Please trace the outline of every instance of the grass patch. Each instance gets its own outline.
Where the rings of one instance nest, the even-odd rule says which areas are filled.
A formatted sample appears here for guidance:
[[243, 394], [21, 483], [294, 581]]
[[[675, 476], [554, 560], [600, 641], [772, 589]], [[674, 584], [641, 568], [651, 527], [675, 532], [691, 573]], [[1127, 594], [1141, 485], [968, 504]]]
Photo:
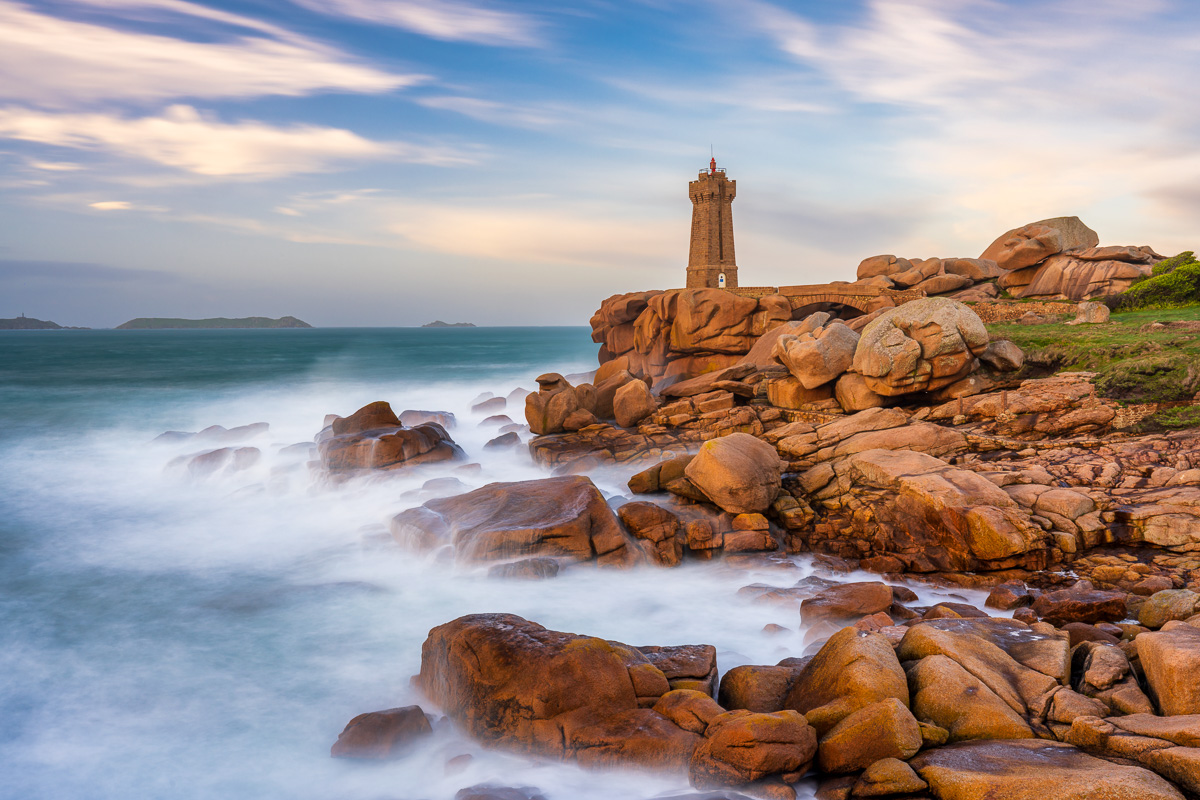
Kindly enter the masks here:
[[1200, 427], [1200, 406], [1184, 406], [1162, 409], [1142, 421], [1138, 425], [1139, 430], [1146, 432], [1155, 432], [1169, 430], [1177, 430], [1196, 427]]
[[1200, 321], [1200, 304], [1182, 308], [1113, 312], [1109, 324], [1068, 326], [1065, 322], [1038, 325], [998, 324], [987, 325], [993, 337], [1010, 339], [1027, 353], [1026, 370], [1031, 374], [1065, 370], [1098, 372], [1095, 382], [1100, 395], [1130, 403], [1179, 401], [1192, 398], [1200, 389], [1200, 331], [1141, 331], [1150, 322]]

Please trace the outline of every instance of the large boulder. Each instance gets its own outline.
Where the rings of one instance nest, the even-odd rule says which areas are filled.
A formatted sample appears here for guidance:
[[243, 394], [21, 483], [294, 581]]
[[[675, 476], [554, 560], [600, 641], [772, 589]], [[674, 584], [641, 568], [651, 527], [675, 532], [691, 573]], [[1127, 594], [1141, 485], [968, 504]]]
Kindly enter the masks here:
[[1025, 298], [1063, 299], [1077, 301], [1117, 295], [1129, 288], [1138, 279], [1151, 274], [1151, 265], [1113, 260], [1084, 260], [1067, 253], [1052, 255], [1039, 265], [1030, 282], [1015, 295]]
[[742, 365], [748, 364], [760, 369], [780, 365], [779, 361], [774, 355], [776, 343], [782, 336], [800, 336], [826, 324], [831, 318], [829, 314], [824, 312], [817, 312], [801, 320], [785, 322], [765, 332], [757, 339], [748, 352], [738, 363]]
[[591, 319], [593, 340], [601, 344], [599, 358], [602, 365], [614, 361], [636, 377], [652, 379], [657, 388], [660, 379], [684, 380], [731, 366], [740, 361], [763, 334], [790, 320], [792, 309], [787, 299], [779, 295], [769, 295], [755, 299], [718, 289], [678, 289], [662, 292], [646, 292], [615, 296], [606, 300]]
[[576, 759], [586, 766], [650, 766], [683, 769], [700, 738], [651, 709], [669, 690], [666, 676], [637, 649], [620, 643], [550, 630], [513, 614], [469, 615], [432, 629], [423, 646], [418, 686], [454, 720], [483, 743], [558, 759]]
[[978, 315], [965, 305], [945, 298], [928, 298], [907, 303], [883, 313], [863, 330], [853, 361], [853, 370], [864, 377], [868, 388], [880, 395], [893, 396], [938, 389], [962, 379], [977, 367], [976, 357], [983, 353], [989, 342], [989, 335]]
[[432, 729], [428, 719], [420, 707], [416, 705], [360, 714], [350, 721], [331, 748], [331, 757], [382, 760], [400, 757], [416, 741], [432, 734]]
[[734, 433], [704, 443], [697, 454], [688, 464], [684, 472], [688, 480], [722, 510], [736, 514], [762, 512], [768, 509], [781, 490], [782, 464], [775, 449], [760, 439], [745, 433]]
[[[1045, 732], [1044, 719], [1053, 712], [1048, 703], [1057, 693], [1069, 691], [1063, 685], [1069, 674], [1068, 642], [1065, 638], [1034, 632], [1018, 621], [982, 619], [945, 619], [929, 621], [910, 628], [896, 649], [897, 656], [906, 662], [927, 660], [934, 656], [943, 656], [960, 667], [989, 691], [984, 693], [974, 681], [941, 662], [934, 668], [919, 668], [909, 676], [918, 692], [940, 689], [933, 681], [947, 679], [944, 697], [925, 697], [915, 706], [918, 717], [952, 731], [957, 738], [975, 737], [998, 732], [1011, 732], [1014, 737], [1023, 736], [1026, 725], [1032, 730]], [[1015, 718], [1003, 714], [993, 695], [1015, 712]], [[963, 700], [963, 705], [953, 702], [956, 695]]]
[[593, 561], [605, 566], [627, 566], [641, 559], [596, 486], [584, 476], [566, 476], [510, 483], [494, 483], [464, 494], [431, 500], [419, 507], [402, 512], [391, 520], [391, 533], [399, 543], [423, 551], [450, 544], [457, 560], [464, 562], [485, 562], [535, 556], [559, 557], [573, 561]]
[[647, 384], [640, 380], [632, 380], [616, 390], [613, 399], [613, 415], [617, 424], [623, 427], [633, 427], [656, 411], [657, 404]]
[[1180, 622], [1168, 622], [1161, 631], [1140, 634], [1133, 640], [1152, 697], [1164, 715], [1189, 715], [1200, 714], [1200, 683], [1195, 679], [1200, 672], [1200, 629]]
[[415, 465], [461, 459], [466, 456], [440, 424], [429, 422], [411, 427], [404, 427], [387, 402], [370, 403], [347, 417], [334, 418], [330, 427], [318, 437], [318, 452], [324, 468], [332, 473], [346, 473], [364, 470], [393, 470]]
[[869, 257], [863, 260], [857, 267], [856, 276], [859, 281], [879, 276], [889, 276], [902, 273], [912, 268], [912, 264], [908, 259], [900, 258], [890, 254]]
[[692, 755], [688, 774], [693, 786], [700, 789], [742, 785], [774, 775], [806, 772], [817, 750], [816, 734], [802, 715], [794, 711], [781, 711], [773, 713], [758, 713], [736, 709], [717, 716], [709, 724], [701, 741]]
[[[1047, 535], [1030, 521], [1029, 513], [1000, 488], [976, 472], [955, 467], [932, 455], [899, 447], [900, 442], [914, 448], [936, 446], [940, 434], [955, 432], [924, 423], [895, 429], [895, 434], [918, 433], [922, 441], [910, 441], [901, 435], [895, 435], [897, 449], [882, 449], [892, 429], [857, 434], [840, 445], [846, 456], [826, 468], [831, 480], [814, 494], [817, 500], [837, 498], [838, 508], [829, 514], [829, 544], [859, 558], [887, 554], [900, 560], [909, 572], [956, 571], [984, 568], [1036, 567], [1046, 560]], [[801, 477], [816, 483], [823, 468], [820, 464]], [[825, 541], [825, 530], [819, 529], [813, 541], [816, 545]], [[855, 452], [854, 443], [874, 448]]]
[[776, 342], [773, 354], [806, 389], [812, 389], [835, 380], [849, 368], [853, 361], [856, 347], [860, 338], [858, 333], [839, 321], [834, 321], [803, 334], [781, 336]]
[[894, 698], [908, 706], [909, 695], [906, 678], [892, 645], [883, 635], [852, 628], [844, 628], [833, 635], [797, 676], [784, 702], [785, 708], [801, 712], [821, 736], [855, 711], [878, 702]]
[[1096, 247], [1099, 240], [1097, 234], [1080, 221], [1078, 217], [1071, 216], [1043, 220], [1025, 225], [1007, 232], [999, 237], [981, 254], [980, 258], [995, 261], [999, 267], [1005, 270], [1015, 270], [1034, 265], [1057, 253], [1067, 250]]
[[896, 698], [889, 698], [859, 709], [844, 718], [821, 738], [819, 745], [819, 764], [822, 771], [837, 773], [858, 771], [883, 758], [908, 759], [917, 753], [923, 743], [919, 724], [905, 704]]
[[526, 396], [526, 419], [532, 432], [537, 435], [543, 435], [563, 432], [567, 419], [582, 407], [581, 399], [575, 389], [563, 376], [557, 373], [546, 373], [537, 378], [539, 390]]
[[966, 742], [925, 750], [908, 763], [929, 786], [932, 794], [939, 800], [1078, 800], [1183, 800], [1183, 796], [1166, 781], [1144, 768], [1111, 763], [1084, 753], [1072, 746], [1049, 741], [1030, 740]]
[[919, 721], [940, 727], [949, 732], [948, 740], [952, 742], [973, 739], [1007, 739], [1034, 738], [1033, 730], [1026, 721], [983, 682], [950, 657], [934, 654], [912, 662], [907, 671], [913, 713]]

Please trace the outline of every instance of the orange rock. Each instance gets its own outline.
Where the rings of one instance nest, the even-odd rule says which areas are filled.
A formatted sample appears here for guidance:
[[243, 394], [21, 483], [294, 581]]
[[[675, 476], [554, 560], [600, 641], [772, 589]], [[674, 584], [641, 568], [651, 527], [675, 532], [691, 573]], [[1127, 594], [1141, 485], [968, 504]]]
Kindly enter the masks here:
[[349, 722], [331, 749], [331, 756], [336, 757], [366, 759], [387, 759], [399, 757], [404, 754], [405, 749], [416, 740], [432, 734], [432, 729], [426, 716], [419, 706], [409, 706], [358, 715]]

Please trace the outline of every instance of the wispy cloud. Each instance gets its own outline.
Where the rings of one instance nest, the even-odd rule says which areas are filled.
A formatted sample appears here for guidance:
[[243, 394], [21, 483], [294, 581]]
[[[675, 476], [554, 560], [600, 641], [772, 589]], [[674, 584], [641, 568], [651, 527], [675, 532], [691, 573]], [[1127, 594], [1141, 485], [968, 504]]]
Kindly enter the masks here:
[[98, 201], [87, 204], [91, 208], [103, 211], [124, 210], [129, 210], [133, 208], [132, 202], [124, 201]]
[[436, 39], [487, 45], [530, 47], [541, 45], [541, 27], [535, 19], [527, 15], [454, 0], [293, 0], [303, 7], [322, 13], [393, 26]]
[[404, 238], [404, 243], [417, 249], [517, 263], [535, 262], [610, 267], [623, 264], [665, 263], [678, 256], [679, 246], [670, 223], [652, 220], [629, 220], [612, 211], [579, 208], [563, 209], [544, 205], [528, 208], [481, 208], [451, 205], [403, 204], [403, 211], [391, 217], [402, 221], [390, 223], [390, 230]]
[[[945, 204], [930, 209], [943, 226], [954, 226], [964, 238], [982, 242], [1007, 227], [1043, 216], [1081, 213], [1101, 228], [1106, 214], [1113, 230], [1146, 229], [1151, 217], [1167, 210], [1165, 187], [1200, 169], [1200, 111], [1179, 99], [1194, 94], [1194, 77], [1200, 67], [1200, 50], [1194, 46], [1194, 28], [1178, 28], [1159, 15], [1169, 6], [1153, 0], [1138, 4], [1063, 0], [1041, 4], [1033, 21], [1027, 7], [979, 0], [871, 0], [852, 22], [823, 25], [761, 0], [746, 0], [749, 24], [843, 95], [844, 109], [873, 117], [890, 156], [890, 167], [904, 172], [914, 191], [940, 192]], [[1137, 226], [1117, 217], [1117, 207], [1126, 219], [1132, 213], [1145, 215]], [[1161, 54], [1170, 52], [1173, 66], [1165, 70]]]
[[256, 30], [259, 35], [228, 35], [200, 42], [164, 35], [121, 30], [119, 17], [110, 26], [50, 16], [11, 0], [0, 0], [0, 98], [53, 106], [116, 99], [151, 101], [182, 97], [239, 98], [266, 95], [303, 95], [324, 91], [379, 93], [410, 86], [426, 79], [422, 74], [393, 74], [360, 62], [337, 49], [289, 33], [278, 27], [188, 3], [165, 0], [118, 1], [118, 6], [141, 5]]
[[417, 103], [428, 108], [450, 111], [478, 120], [494, 124], [526, 128], [543, 128], [563, 123], [569, 112], [562, 109], [542, 108], [471, 97], [446, 95], [444, 96], [428, 96], [417, 99]]
[[256, 121], [225, 123], [206, 116], [188, 105], [171, 106], [159, 117], [128, 118], [107, 114], [50, 113], [16, 107], [0, 108], [0, 137], [87, 150], [101, 150], [129, 158], [144, 159], [204, 176], [264, 178], [296, 173], [323, 171], [342, 161], [384, 159], [448, 166], [472, 162], [470, 156], [454, 151], [399, 142], [382, 142], [366, 139], [348, 130], [310, 125], [279, 127]]

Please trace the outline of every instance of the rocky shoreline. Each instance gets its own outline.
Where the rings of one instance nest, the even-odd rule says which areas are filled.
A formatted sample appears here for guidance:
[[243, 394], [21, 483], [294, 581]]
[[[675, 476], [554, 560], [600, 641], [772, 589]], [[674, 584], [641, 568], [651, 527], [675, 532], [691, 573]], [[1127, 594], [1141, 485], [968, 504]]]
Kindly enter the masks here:
[[[591, 320], [602, 363], [593, 376], [541, 375], [536, 392], [479, 398], [473, 408], [497, 434], [487, 448], [523, 447], [550, 476], [474, 488], [448, 476], [427, 483], [422, 503], [390, 519], [391, 538], [405, 550], [488, 570], [501, 579], [546, 580], [569, 568], [658, 569], [717, 559], [778, 565], [781, 581], [746, 584], [739, 595], [797, 611], [809, 646], [803, 656], [723, 670], [707, 643], [633, 645], [549, 629], [511, 613], [470, 614], [430, 630], [415, 683], [431, 705], [484, 745], [596, 769], [647, 769], [686, 775], [698, 798], [793, 798], [799, 781], [818, 779], [817, 798], [1182, 798], [1200, 793], [1200, 430], [1141, 433], [1123, 405], [1099, 393], [1092, 373], [1031, 371], [1019, 346], [994, 336], [973, 308], [950, 296], [928, 297], [842, 319], [835, 309], [796, 309], [781, 295], [749, 298], [714, 289], [685, 289], [610, 297]], [[1108, 309], [1087, 299], [1111, 291], [1131, 270], [1105, 263], [1145, 266], [1157, 257], [1147, 249], [1098, 248], [1084, 227], [1059, 220], [1010, 231], [979, 260], [868, 258], [859, 279], [961, 293], [960, 271], [1019, 276], [1032, 296], [1079, 300], [1079, 324], [1104, 324]], [[346, 417], [330, 417], [313, 448], [313, 469], [330, 482], [439, 463], [470, 465], [451, 435], [456, 419], [445, 412], [403, 411], [377, 401]], [[359, 715], [344, 730], [331, 754], [358, 759], [395, 758], [433, 730], [423, 709], [413, 706]], [[788, 579], [793, 556], [812, 553], [829, 576], [864, 569], [878, 580]], [[923, 606], [909, 585], [988, 591], [986, 603], [947, 601]], [[176, 461], [191, 471], [252, 458], [245, 449], [224, 448]], [[531, 800], [537, 791], [514, 787], [470, 787], [459, 798]], [[587, 475], [597, 470], [623, 470], [629, 494], [605, 496]], [[526, 426], [503, 414], [523, 399]], [[1071, 291], [1049, 292], [1053, 274]]]

